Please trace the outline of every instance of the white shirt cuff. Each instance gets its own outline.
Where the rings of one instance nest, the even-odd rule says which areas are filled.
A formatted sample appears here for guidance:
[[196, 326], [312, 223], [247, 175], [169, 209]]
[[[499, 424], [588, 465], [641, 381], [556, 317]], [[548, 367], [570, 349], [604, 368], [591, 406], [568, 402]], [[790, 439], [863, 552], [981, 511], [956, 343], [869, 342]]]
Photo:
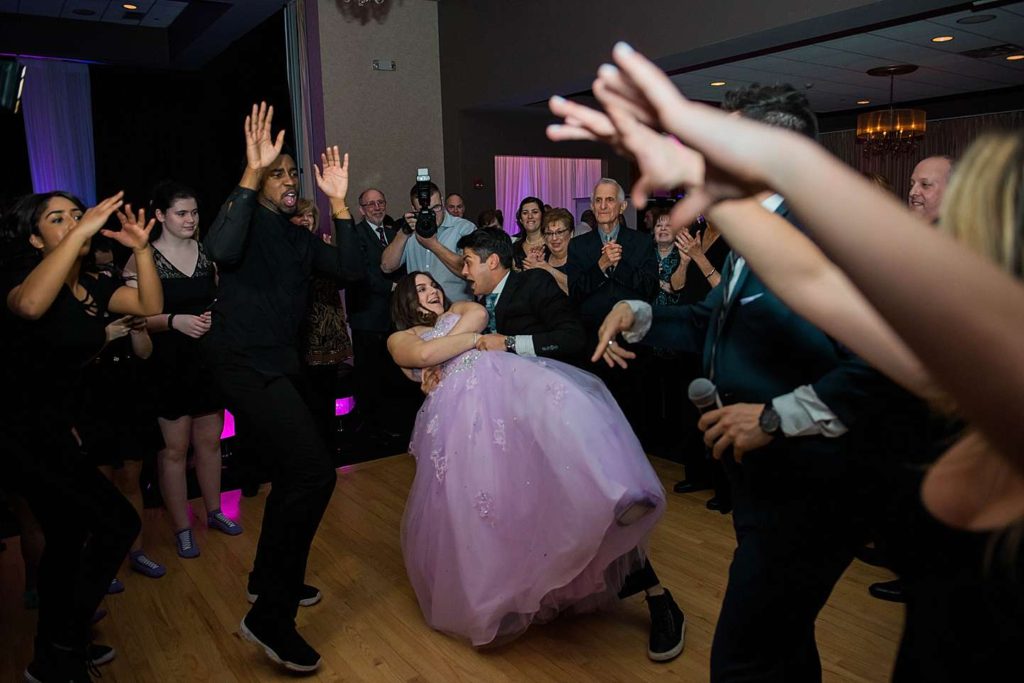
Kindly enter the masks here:
[[818, 396], [811, 385], [802, 385], [790, 393], [776, 397], [771, 402], [780, 417], [781, 429], [787, 437], [822, 435], [829, 438], [835, 438], [846, 433], [848, 429]]
[[515, 335], [516, 354], [522, 356], [536, 356], [533, 342], [532, 335]]
[[631, 309], [635, 317], [634, 323], [630, 330], [625, 331], [621, 334], [627, 343], [636, 343], [642, 340], [645, 335], [649, 332], [653, 319], [653, 310], [649, 303], [639, 300], [626, 300], [625, 302]]

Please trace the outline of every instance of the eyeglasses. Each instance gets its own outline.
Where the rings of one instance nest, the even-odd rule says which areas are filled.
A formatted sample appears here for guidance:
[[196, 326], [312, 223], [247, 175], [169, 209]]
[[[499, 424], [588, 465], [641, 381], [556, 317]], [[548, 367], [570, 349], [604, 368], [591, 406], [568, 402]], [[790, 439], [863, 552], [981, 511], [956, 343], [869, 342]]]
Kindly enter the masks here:
[[375, 207], [385, 207], [387, 203], [386, 200], [374, 200], [365, 202], [360, 204], [360, 206], [365, 208], [370, 206]]
[[430, 210], [435, 212], [439, 212], [440, 211], [444, 208], [442, 204], [438, 204], [430, 207]]
[[566, 229], [560, 229], [562, 230], [550, 231], [546, 231], [542, 233], [543, 237], [548, 238], [552, 238], [557, 237], [561, 238], [571, 232], [570, 230]]

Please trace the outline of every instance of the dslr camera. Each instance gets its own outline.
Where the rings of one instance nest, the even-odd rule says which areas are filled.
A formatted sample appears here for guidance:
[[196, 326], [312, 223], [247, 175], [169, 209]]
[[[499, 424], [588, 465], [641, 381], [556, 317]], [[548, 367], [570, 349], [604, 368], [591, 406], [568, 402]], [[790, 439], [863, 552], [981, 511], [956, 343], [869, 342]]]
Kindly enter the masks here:
[[423, 238], [430, 238], [437, 233], [438, 227], [434, 211], [430, 209], [432, 191], [430, 175], [428, 168], [421, 168], [417, 170], [416, 183], [416, 195], [420, 208], [416, 216], [415, 232]]

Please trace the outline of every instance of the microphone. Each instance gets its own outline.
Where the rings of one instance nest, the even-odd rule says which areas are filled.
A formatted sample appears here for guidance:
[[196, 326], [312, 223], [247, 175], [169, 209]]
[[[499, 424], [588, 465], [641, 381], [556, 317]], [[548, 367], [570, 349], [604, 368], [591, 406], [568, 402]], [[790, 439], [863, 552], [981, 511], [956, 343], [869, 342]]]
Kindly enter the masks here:
[[705, 413], [722, 406], [715, 384], [706, 378], [697, 378], [690, 383], [688, 389], [688, 397], [701, 414]]

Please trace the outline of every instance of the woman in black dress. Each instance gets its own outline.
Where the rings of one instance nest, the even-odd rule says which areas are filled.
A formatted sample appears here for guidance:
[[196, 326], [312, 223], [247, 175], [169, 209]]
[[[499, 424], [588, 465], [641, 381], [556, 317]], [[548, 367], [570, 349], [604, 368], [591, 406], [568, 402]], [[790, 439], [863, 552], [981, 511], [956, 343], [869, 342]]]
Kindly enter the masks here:
[[126, 499], [83, 455], [73, 433], [73, 406], [80, 369], [104, 347], [110, 314], [149, 316], [162, 308], [162, 294], [148, 243], [150, 227], [141, 210], [136, 218], [129, 208], [119, 216], [123, 229], [102, 233], [134, 251], [138, 267], [138, 289], [123, 287], [111, 280], [84, 273], [81, 267], [91, 238], [122, 204], [120, 192], [86, 212], [80, 200], [60, 191], [23, 197], [4, 218], [2, 234], [4, 309], [1, 360], [4, 387], [18, 387], [18, 391], [3, 391], [5, 404], [0, 412], [0, 437], [8, 485], [25, 497], [44, 532], [46, 543], [39, 569], [39, 615], [34, 657], [26, 672], [26, 680], [89, 680], [88, 665], [98, 657], [97, 646], [90, 646], [89, 623], [140, 528], [139, 517]]
[[[191, 445], [194, 455], [196, 475], [205, 506], [209, 528], [231, 535], [242, 533], [242, 527], [222, 512], [220, 502], [221, 453], [220, 438], [223, 427], [223, 404], [216, 392], [213, 378], [200, 350], [199, 341], [211, 328], [211, 308], [216, 296], [216, 272], [197, 236], [199, 214], [194, 192], [179, 183], [165, 182], [155, 187], [151, 204], [157, 222], [153, 239], [154, 260], [164, 291], [164, 312], [149, 318], [147, 327], [153, 337], [153, 353], [150, 359], [152, 380], [156, 393], [157, 417], [166, 447], [158, 453], [158, 476], [162, 496], [174, 528], [178, 556], [192, 559], [200, 554], [192, 529], [186, 482], [187, 456]], [[133, 272], [135, 264], [129, 259], [125, 272]]]

